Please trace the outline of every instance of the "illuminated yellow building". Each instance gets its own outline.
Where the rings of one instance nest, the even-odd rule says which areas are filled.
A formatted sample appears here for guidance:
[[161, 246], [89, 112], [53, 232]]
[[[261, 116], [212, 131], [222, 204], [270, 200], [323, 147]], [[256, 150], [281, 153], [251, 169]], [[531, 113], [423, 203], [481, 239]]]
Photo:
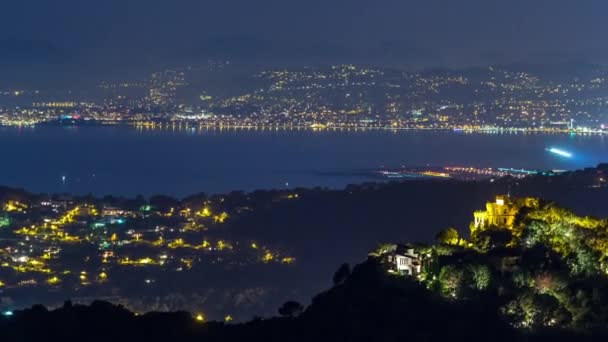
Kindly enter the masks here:
[[507, 228], [513, 228], [515, 222], [516, 216], [522, 208], [537, 208], [539, 205], [539, 200], [535, 198], [515, 198], [503, 195], [499, 195], [494, 202], [490, 202], [486, 203], [486, 211], [474, 211], [474, 227], [482, 229], [492, 226]]

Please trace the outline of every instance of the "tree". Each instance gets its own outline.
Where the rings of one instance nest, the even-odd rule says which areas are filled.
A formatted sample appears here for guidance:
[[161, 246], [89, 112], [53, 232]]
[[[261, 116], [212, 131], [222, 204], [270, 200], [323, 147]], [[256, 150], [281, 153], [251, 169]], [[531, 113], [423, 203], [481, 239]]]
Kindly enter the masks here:
[[293, 317], [297, 316], [302, 313], [304, 309], [303, 305], [298, 302], [294, 301], [289, 301], [285, 303], [277, 310], [279, 314], [285, 317]]
[[383, 243], [376, 247], [376, 249], [371, 253], [369, 254], [377, 257], [379, 257], [391, 251], [393, 251], [396, 249], [396, 245], [395, 244]]
[[513, 239], [513, 235], [511, 231], [507, 229], [495, 228], [490, 228], [479, 233], [475, 239], [475, 243], [479, 249], [486, 251], [497, 248], [503, 248], [507, 246]]
[[172, 208], [177, 208], [180, 204], [180, 202], [176, 199], [168, 196], [162, 195], [155, 195], [150, 198], [150, 205], [154, 208], [162, 212], [166, 212], [170, 210]]
[[536, 328], [558, 326], [566, 326], [572, 319], [571, 314], [562, 306], [556, 298], [547, 294], [539, 294], [532, 292], [524, 292], [516, 297], [514, 300], [506, 304], [501, 310], [509, 319], [515, 327], [532, 329]]
[[492, 273], [487, 265], [471, 265], [470, 268], [471, 274], [472, 272], [473, 286], [478, 290], [483, 290], [489, 287], [492, 279]]
[[452, 245], [459, 245], [461, 241], [461, 239], [457, 230], [451, 227], [446, 229], [445, 229], [438, 233], [436, 236], [437, 241], [443, 244]]
[[584, 275], [589, 276], [598, 273], [600, 268], [599, 260], [601, 256], [598, 252], [592, 250], [584, 244], [579, 244], [580, 247], [571, 255], [567, 258], [567, 262], [570, 268], [572, 273], [576, 275]]
[[439, 278], [440, 286], [440, 290], [443, 296], [454, 299], [459, 299], [462, 295], [465, 275], [462, 269], [455, 265], [446, 265], [441, 268]]
[[334, 274], [333, 279], [333, 285], [337, 285], [343, 282], [347, 279], [351, 272], [350, 265], [347, 263], [343, 263]]

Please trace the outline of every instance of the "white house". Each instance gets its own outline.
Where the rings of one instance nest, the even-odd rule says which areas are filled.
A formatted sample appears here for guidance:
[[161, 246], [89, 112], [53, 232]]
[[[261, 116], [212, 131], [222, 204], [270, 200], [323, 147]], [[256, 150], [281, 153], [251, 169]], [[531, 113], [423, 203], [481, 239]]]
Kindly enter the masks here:
[[422, 269], [422, 263], [419, 256], [413, 248], [405, 246], [399, 245], [388, 255], [388, 260], [391, 265], [393, 270], [397, 272], [402, 274], [415, 276], [421, 273]]

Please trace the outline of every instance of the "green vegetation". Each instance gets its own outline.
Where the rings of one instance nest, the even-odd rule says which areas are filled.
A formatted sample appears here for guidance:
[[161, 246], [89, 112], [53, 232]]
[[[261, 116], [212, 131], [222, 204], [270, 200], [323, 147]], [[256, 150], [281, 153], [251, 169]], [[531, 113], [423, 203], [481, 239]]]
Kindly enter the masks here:
[[[604, 220], [580, 217], [551, 203], [543, 203], [533, 208], [520, 211], [514, 223], [508, 227], [491, 226], [479, 227], [468, 241], [454, 229], [448, 229], [438, 235], [439, 243], [430, 246], [385, 244], [378, 247], [364, 263], [352, 267], [346, 263], [340, 265], [333, 275], [333, 287], [314, 296], [308, 306], [290, 300], [278, 308], [279, 317], [265, 319], [258, 317], [249, 322], [225, 324], [233, 318], [229, 315], [221, 322], [210, 322], [202, 313], [190, 314], [185, 312], [136, 314], [107, 303], [95, 302], [89, 306], [67, 304], [52, 311], [38, 305], [0, 318], [0, 333], [9, 340], [55, 340], [68, 341], [94, 330], [97, 340], [130, 341], [137, 340], [240, 341], [252, 338], [263, 341], [444, 341], [600, 341], [608, 337], [608, 278], [606, 274], [605, 246], [607, 226]], [[22, 329], [35, 324], [38, 329]]]
[[[472, 230], [470, 241], [464, 240], [454, 228], [448, 228], [437, 235], [438, 244], [418, 250], [425, 266], [418, 278], [422, 284], [447, 299], [457, 301], [483, 300], [488, 306], [493, 306], [513, 327], [533, 329], [551, 327], [576, 328], [590, 328], [605, 327], [608, 321], [608, 221], [589, 217], [582, 217], [553, 203], [541, 203], [538, 207], [521, 209], [511, 227], [490, 226]], [[383, 246], [380, 251], [391, 251], [389, 247]]]
[[0, 215], [0, 228], [9, 227], [11, 223], [11, 222], [10, 218], [6, 215]]

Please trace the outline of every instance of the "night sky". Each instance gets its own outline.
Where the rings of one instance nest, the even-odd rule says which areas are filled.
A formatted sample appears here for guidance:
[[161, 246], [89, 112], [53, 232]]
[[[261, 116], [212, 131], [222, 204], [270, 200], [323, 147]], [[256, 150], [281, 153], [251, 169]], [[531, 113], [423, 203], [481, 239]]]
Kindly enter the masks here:
[[191, 63], [210, 58], [224, 58], [258, 65], [317, 64], [349, 62], [399, 66], [409, 68], [432, 67], [459, 67], [508, 63], [540, 63], [570, 61], [605, 62], [608, 56], [604, 35], [608, 30], [608, 21], [604, 19], [608, 6], [605, 1], [539, 0], [492, 1], [484, 0], [426, 0], [422, 1], [394, 0], [282, 0], [86, 0], [4, 0], [0, 14], [0, 71], [9, 72], [58, 70], [121, 71], [139, 68]]

